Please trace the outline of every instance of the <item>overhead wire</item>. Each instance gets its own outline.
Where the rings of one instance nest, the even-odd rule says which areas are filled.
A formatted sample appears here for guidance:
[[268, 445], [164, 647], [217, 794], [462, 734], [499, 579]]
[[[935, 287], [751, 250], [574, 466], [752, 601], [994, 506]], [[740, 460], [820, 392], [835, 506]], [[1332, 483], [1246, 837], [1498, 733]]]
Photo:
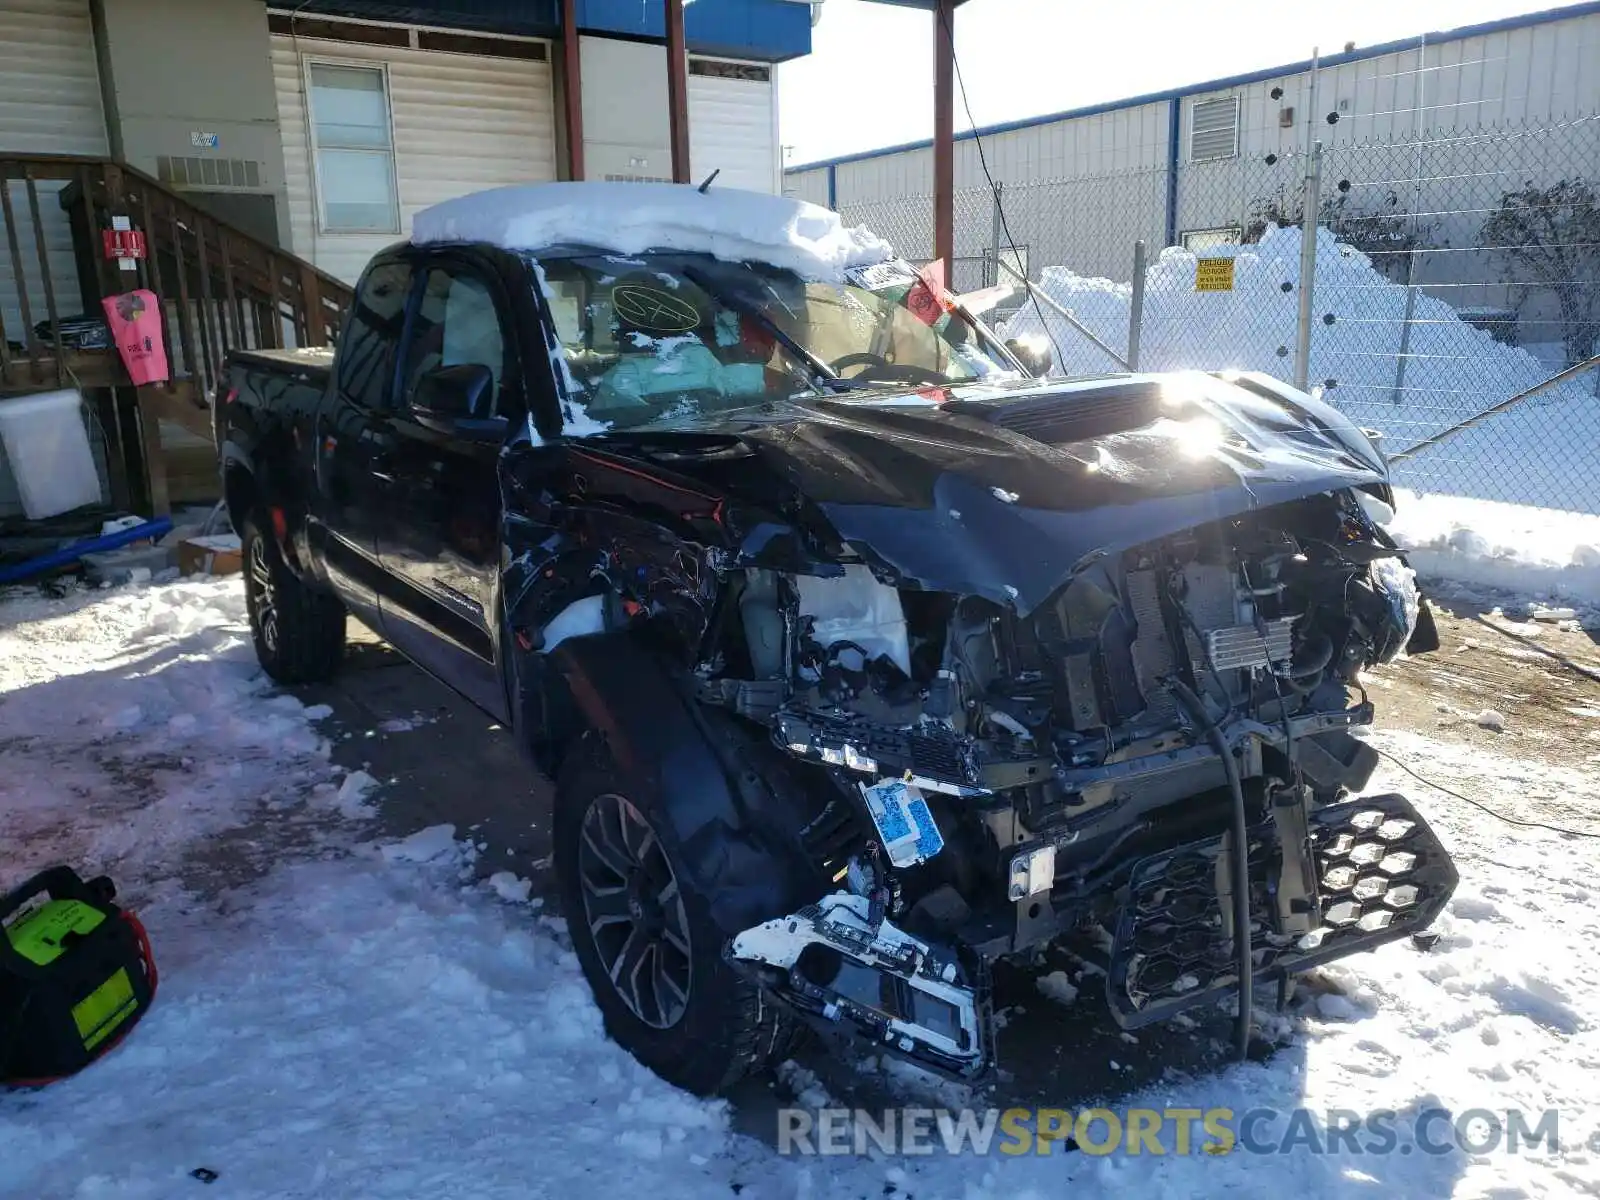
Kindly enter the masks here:
[[[1021, 257], [1009, 227], [1002, 196], [987, 163], [983, 142], [973, 115], [955, 47], [954, 31], [949, 16], [941, 5], [935, 4], [935, 11], [949, 42], [954, 73], [979, 159], [980, 167], [988, 184], [1000, 220], [1001, 230], [1015, 262], [1021, 263]], [[1027, 279], [1025, 270], [1021, 276], [1045, 336], [1049, 339], [1057, 367], [1062, 363], [1061, 349], [1047, 319], [1032, 282]]]

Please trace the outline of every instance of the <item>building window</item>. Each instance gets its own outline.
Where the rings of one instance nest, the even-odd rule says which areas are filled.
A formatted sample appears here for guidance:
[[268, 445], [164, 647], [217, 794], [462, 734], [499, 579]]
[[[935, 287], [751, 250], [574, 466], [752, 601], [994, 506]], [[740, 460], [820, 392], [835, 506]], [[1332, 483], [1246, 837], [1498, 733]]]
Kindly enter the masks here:
[[319, 228], [326, 233], [399, 233], [399, 213], [387, 79], [384, 68], [312, 62], [307, 67], [312, 137], [319, 210]]
[[1201, 161], [1234, 158], [1238, 153], [1238, 142], [1240, 105], [1238, 95], [1194, 102], [1191, 109], [1190, 161]]
[[1238, 227], [1218, 227], [1188, 230], [1181, 234], [1181, 243], [1184, 248], [1197, 253], [1221, 246], [1240, 244], [1242, 230]]

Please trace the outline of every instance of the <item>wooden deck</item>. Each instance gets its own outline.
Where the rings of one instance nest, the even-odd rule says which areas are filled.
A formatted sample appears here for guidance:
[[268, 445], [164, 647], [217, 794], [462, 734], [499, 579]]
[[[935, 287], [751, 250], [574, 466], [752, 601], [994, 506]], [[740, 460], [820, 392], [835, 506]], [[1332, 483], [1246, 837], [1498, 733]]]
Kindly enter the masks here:
[[[220, 492], [207, 402], [224, 378], [225, 361], [231, 350], [331, 345], [353, 298], [351, 288], [313, 265], [218, 218], [192, 199], [125, 163], [85, 156], [0, 154], [0, 273], [15, 284], [0, 312], [0, 399], [70, 387], [82, 391], [102, 431], [115, 507], [163, 515], [172, 503], [212, 499]], [[133, 388], [116, 352], [57, 351], [50, 334], [76, 313], [99, 313], [102, 298], [145, 288], [159, 297], [164, 341], [175, 378], [171, 384]], [[146, 255], [126, 271], [105, 258], [100, 236], [117, 222], [144, 234]], [[70, 225], [72, 254], [65, 262], [43, 233], [46, 223]]]
[[0, 375], [0, 398], [32, 394], [63, 388], [87, 389], [129, 386], [129, 380], [116, 353], [112, 351], [67, 351], [59, 360], [55, 357], [27, 357], [9, 356], [9, 369]]

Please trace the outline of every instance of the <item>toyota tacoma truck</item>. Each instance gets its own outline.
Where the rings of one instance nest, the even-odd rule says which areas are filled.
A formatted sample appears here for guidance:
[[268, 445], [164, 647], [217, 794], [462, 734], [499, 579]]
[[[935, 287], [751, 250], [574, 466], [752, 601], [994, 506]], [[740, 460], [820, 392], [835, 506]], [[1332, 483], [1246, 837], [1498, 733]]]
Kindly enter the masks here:
[[646, 184], [560, 184], [495, 191], [438, 206], [365, 268], [336, 351], [238, 351], [216, 410], [227, 506], [244, 545], [248, 616], [261, 665], [285, 685], [326, 678], [338, 669], [349, 614], [506, 726], [551, 788], [554, 868], [575, 951], [613, 1037], [669, 1081], [710, 1093], [779, 1053], [806, 1027], [970, 1080], [995, 1064], [990, 967], [1059, 945], [1102, 967], [1110, 1015], [1126, 1029], [1229, 1000], [1247, 1037], [1253, 988], [1419, 931], [1444, 907], [1457, 880], [1447, 851], [1404, 796], [1364, 794], [1376, 757], [1352, 732], [1373, 720], [1364, 674], [1377, 664], [1438, 647], [1432, 615], [1384, 522], [1394, 498], [1375, 442], [1329, 405], [1263, 374], [1187, 372], [1048, 379], [1048, 352], [1000, 340], [958, 298], [828, 211], [781, 197]]

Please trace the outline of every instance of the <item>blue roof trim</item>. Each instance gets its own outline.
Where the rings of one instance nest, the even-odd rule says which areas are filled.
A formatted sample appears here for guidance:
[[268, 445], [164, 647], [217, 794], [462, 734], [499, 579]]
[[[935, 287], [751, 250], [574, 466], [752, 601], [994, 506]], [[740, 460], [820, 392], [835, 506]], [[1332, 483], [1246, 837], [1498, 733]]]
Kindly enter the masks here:
[[[1213, 91], [1250, 84], [1310, 70], [1313, 61], [1307, 60], [1113, 101], [991, 125], [955, 134], [956, 142], [994, 135], [1161, 102], [1176, 100]], [[1424, 38], [1429, 46], [1570, 19], [1600, 14], [1600, 0], [1514, 16], [1483, 23], [1417, 35], [1348, 52], [1324, 56], [1317, 61], [1320, 67], [1337, 66], [1416, 48]], [[932, 147], [932, 139], [923, 139], [786, 167], [785, 174], [836, 166]]]
[[[811, 49], [811, 14], [808, 6], [781, 0], [695, 0], [684, 7], [685, 38], [690, 52], [778, 63], [808, 54]], [[658, 42], [665, 38], [665, 7], [661, 0], [571, 0], [575, 4], [577, 25], [582, 33]]]

